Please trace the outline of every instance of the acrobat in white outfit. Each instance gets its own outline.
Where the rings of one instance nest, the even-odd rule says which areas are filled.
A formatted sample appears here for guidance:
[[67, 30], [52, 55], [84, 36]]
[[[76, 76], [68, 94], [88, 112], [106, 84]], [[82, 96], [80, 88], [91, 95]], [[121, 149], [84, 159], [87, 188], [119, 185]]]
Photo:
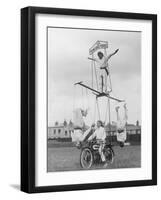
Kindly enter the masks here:
[[120, 146], [121, 146], [123, 147], [127, 137], [126, 127], [127, 119], [128, 119], [127, 112], [127, 108], [125, 103], [124, 106], [124, 116], [123, 120], [121, 120], [119, 112], [119, 108], [120, 108], [119, 106], [117, 107], [116, 108], [117, 124], [117, 141], [120, 142]]
[[72, 142], [75, 142], [78, 146], [80, 142], [84, 140], [91, 130], [93, 131], [93, 124], [89, 129], [85, 124], [84, 119], [87, 115], [88, 114], [88, 110], [86, 110], [88, 109], [84, 110], [80, 108], [78, 108], [73, 111], [73, 118], [74, 130], [71, 134], [72, 140]]

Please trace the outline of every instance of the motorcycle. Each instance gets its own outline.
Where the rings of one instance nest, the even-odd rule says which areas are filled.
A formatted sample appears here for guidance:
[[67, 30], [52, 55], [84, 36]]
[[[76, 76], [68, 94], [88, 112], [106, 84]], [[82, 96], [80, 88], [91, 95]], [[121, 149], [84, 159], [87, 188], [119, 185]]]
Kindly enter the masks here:
[[99, 150], [100, 144], [95, 140], [90, 140], [92, 141], [87, 141], [80, 143], [79, 147], [77, 148], [81, 149], [80, 158], [80, 164], [83, 169], [90, 169], [95, 163], [95, 165], [100, 164], [105, 164], [107, 165], [113, 163], [114, 157], [114, 152], [112, 146], [112, 144], [108, 143], [108, 145], [105, 141], [103, 151], [105, 158], [105, 162], [102, 162], [101, 155], [100, 157]]

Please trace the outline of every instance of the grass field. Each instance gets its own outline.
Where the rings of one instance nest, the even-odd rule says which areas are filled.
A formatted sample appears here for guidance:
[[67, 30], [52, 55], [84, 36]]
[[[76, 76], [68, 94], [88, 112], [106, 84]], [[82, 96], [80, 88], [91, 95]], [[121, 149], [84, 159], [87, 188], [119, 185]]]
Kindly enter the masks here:
[[[79, 170], [83, 170], [80, 166], [80, 150], [79, 150], [75, 147], [50, 147], [52, 146], [48, 147], [48, 172], [61, 171], [67, 171], [72, 170], [70, 171]], [[136, 168], [141, 167], [141, 147], [139, 146], [126, 146], [122, 148], [118, 146], [113, 147], [115, 153], [114, 162], [106, 167], [107, 169], [124, 168]], [[98, 166], [93, 166], [92, 169], [102, 169], [104, 165], [96, 165]]]

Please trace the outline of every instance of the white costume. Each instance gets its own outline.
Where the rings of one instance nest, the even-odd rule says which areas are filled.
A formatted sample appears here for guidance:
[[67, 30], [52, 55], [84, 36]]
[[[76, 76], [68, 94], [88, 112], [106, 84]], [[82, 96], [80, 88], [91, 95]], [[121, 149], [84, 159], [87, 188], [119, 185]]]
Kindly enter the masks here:
[[81, 108], [78, 108], [74, 110], [73, 113], [73, 119], [74, 127], [77, 128], [82, 128], [84, 126], [84, 122]]
[[87, 130], [83, 133], [84, 132], [80, 129], [75, 129], [74, 132], [71, 133], [72, 141], [73, 142], [79, 142], [84, 140], [84, 139], [88, 134], [91, 130], [91, 128], [90, 128]]
[[118, 142], [122, 142], [124, 143], [126, 141], [127, 137], [126, 127], [127, 119], [127, 112], [126, 103], [124, 106], [125, 116], [124, 114], [124, 119], [122, 120], [120, 119], [119, 112], [119, 106], [117, 110], [116, 109], [117, 115], [117, 126], [116, 124], [117, 130], [117, 140]]
[[94, 138], [97, 138], [95, 139], [99, 141], [98, 142], [100, 145], [99, 149], [99, 153], [103, 162], [105, 161], [105, 157], [103, 153], [104, 143], [103, 143], [105, 140], [106, 136], [105, 129], [102, 127], [98, 127], [100, 128], [97, 128], [93, 134], [89, 137], [89, 141], [90, 140]]
[[102, 53], [102, 58], [99, 57], [99, 55], [98, 55], [99, 59], [94, 59], [98, 64], [99, 62], [100, 68], [101, 69], [105, 69], [106, 73], [105, 71], [106, 75], [105, 76], [104, 71], [101, 70], [100, 74], [101, 80], [102, 83], [102, 78], [103, 76], [103, 80], [106, 82], [108, 81], [108, 85], [107, 83], [104, 85], [106, 85], [104, 89], [104, 86], [102, 89], [102, 85], [101, 83], [101, 88], [99, 88], [104, 90], [104, 92], [111, 92], [112, 90], [111, 81], [109, 75], [109, 69], [108, 62], [112, 56], [116, 54], [117, 53], [119, 49], [115, 50], [114, 52], [107, 55], [106, 55], [101, 52], [99, 53]]
[[71, 133], [72, 141], [73, 142], [79, 142], [83, 140], [90, 131], [92, 129], [89, 129], [83, 133], [83, 132], [82, 128], [83, 129], [85, 125], [82, 113], [82, 109], [80, 108], [78, 108], [74, 110], [73, 116], [74, 132]]
[[95, 139], [105, 141], [106, 136], [105, 129], [102, 127], [98, 127], [100, 128], [97, 128], [93, 134], [89, 137], [89, 141], [90, 140], [94, 138], [97, 138]]
[[83, 133], [81, 129], [77, 129], [79, 130], [73, 130], [75, 131], [71, 133], [72, 141], [73, 142], [77, 142], [82, 141], [83, 135]]
[[127, 138], [126, 128], [124, 128], [123, 132], [119, 133], [117, 130], [117, 141], [120, 142], [125, 142]]

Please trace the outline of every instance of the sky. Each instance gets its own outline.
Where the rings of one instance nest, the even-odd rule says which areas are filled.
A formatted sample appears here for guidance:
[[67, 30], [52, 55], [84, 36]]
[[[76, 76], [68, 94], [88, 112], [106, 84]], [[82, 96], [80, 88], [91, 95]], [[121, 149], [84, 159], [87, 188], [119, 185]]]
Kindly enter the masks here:
[[[69, 29], [69, 28], [50, 28], [48, 30], [48, 53], [47, 57], [48, 61], [48, 126], [54, 126], [55, 121], [62, 122], [65, 120], [69, 121], [73, 116], [73, 110], [80, 107], [90, 109], [85, 121], [89, 125], [98, 119], [98, 113], [94, 114], [95, 106], [95, 95], [79, 86], [74, 86], [74, 83], [81, 81], [85, 84], [91, 86], [91, 81], [92, 77], [91, 72], [91, 62], [88, 58], [89, 56], [89, 48], [98, 40], [108, 41], [108, 45], [107, 54], [110, 53], [119, 48], [118, 53], [111, 58], [109, 62], [110, 72], [112, 81], [113, 91], [110, 95], [125, 100], [128, 108], [128, 123], [136, 123], [136, 119], [141, 122], [141, 32], [116, 31], [104, 30]], [[108, 120], [108, 109], [106, 113], [107, 98], [101, 98], [99, 102], [101, 117], [102, 121]], [[120, 114], [123, 118], [123, 105], [111, 100], [110, 105], [111, 121], [116, 121], [115, 107], [119, 105], [120, 107]]]

